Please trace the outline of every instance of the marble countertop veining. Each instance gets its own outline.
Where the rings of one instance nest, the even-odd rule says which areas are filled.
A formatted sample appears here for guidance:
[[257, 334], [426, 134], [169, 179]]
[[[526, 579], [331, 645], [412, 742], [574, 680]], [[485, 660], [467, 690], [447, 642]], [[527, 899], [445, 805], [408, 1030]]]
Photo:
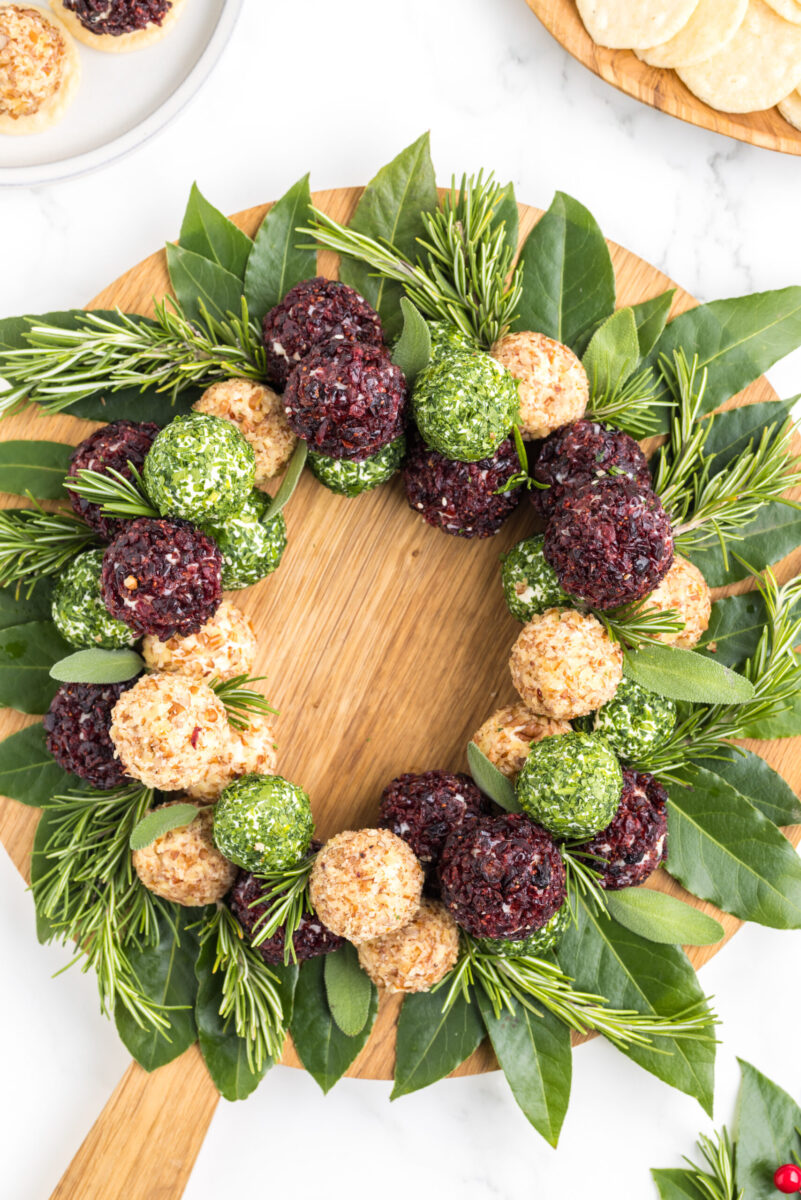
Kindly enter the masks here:
[[[192, 179], [226, 212], [275, 197], [308, 168], [317, 189], [360, 183], [423, 130], [430, 127], [439, 180], [483, 165], [514, 181], [519, 199], [545, 207], [557, 188], [572, 193], [593, 211], [607, 235], [649, 260], [703, 300], [801, 282], [800, 161], [722, 138], [661, 115], [616, 92], [571, 59], [547, 34], [522, 0], [355, 0], [266, 3], [248, 0], [231, 45], [201, 95], [159, 137], [102, 172], [52, 186], [0, 191], [0, 316], [80, 305], [121, 272], [176, 233]], [[389, 1085], [345, 1080], [325, 1099], [308, 1076], [279, 1067], [244, 1106], [221, 1103], [186, 1194], [187, 1200], [207, 1200], [249, 1188], [265, 1176], [275, 1194], [402, 1198], [421, 1190], [476, 1200], [557, 1200], [581, 1194], [604, 1200], [651, 1198], [650, 1166], [675, 1165], [707, 1122], [696, 1103], [663, 1086], [599, 1040], [574, 1054], [574, 1098], [557, 1153], [530, 1131], [499, 1075], [446, 1082], [389, 1106]], [[52, 981], [67, 952], [36, 943], [32, 904], [7, 856], [0, 857], [0, 926], [6, 966], [0, 1013], [5, 1031], [2, 1111], [3, 1193], [15, 1200], [45, 1200], [125, 1068], [127, 1059], [111, 1025], [99, 1016], [93, 980], [73, 970]], [[723, 1017], [716, 1113], [718, 1122], [731, 1119], [740, 1054], [797, 1094], [801, 1054], [780, 1032], [793, 1027], [801, 974], [799, 935], [751, 927], [701, 974]], [[801, 391], [801, 352], [770, 373], [784, 395]], [[770, 1021], [761, 1015], [766, 989], [781, 972], [782, 986], [772, 993]]]

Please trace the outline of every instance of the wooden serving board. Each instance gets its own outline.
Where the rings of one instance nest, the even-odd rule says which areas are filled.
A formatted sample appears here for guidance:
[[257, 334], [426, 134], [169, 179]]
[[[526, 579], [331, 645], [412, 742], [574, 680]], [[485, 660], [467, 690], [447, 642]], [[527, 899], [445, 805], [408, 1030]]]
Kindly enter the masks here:
[[801, 132], [785, 121], [777, 108], [746, 114], [729, 114], [714, 109], [695, 96], [673, 70], [652, 67], [641, 61], [632, 50], [603, 48], [594, 42], [585, 28], [574, 0], [527, 0], [528, 5], [555, 39], [575, 58], [607, 82], [631, 96], [661, 111], [703, 128], [764, 148], [801, 156]]
[[[320, 837], [374, 822], [382, 787], [398, 773], [436, 768], [466, 770], [465, 748], [470, 736], [496, 707], [515, 699], [506, 662], [520, 627], [507, 612], [499, 582], [499, 555], [533, 530], [530, 506], [524, 502], [495, 539], [469, 541], [443, 535], [408, 509], [400, 481], [354, 500], [334, 496], [305, 473], [287, 511], [289, 545], [278, 573], [235, 597], [255, 624], [260, 644], [255, 673], [268, 676], [264, 688], [278, 709], [279, 771], [308, 789]], [[133, 1063], [54, 1194], [61, 1199], [106, 1200], [113, 1194], [136, 1200], [180, 1197], [218, 1098], [195, 1047], [178, 1060], [149, 1076]], [[151, 298], [169, 290], [163, 251], [144, 260], [96, 296], [89, 306], [149, 313]], [[373, 1035], [348, 1074], [364, 1078], [392, 1078], [398, 997], [383, 997]], [[621, 306], [649, 298], [674, 285], [668, 277], [624, 249], [610, 243]], [[38, 812], [4, 799], [0, 803], [0, 839], [26, 877]], [[35, 437], [78, 442], [95, 426], [66, 415], [39, 418], [29, 412], [4, 421], [3, 438]], [[794, 741], [754, 744], [796, 789], [801, 789], [801, 756]], [[316, 193], [315, 203], [339, 221], [348, 221], [360, 193], [359, 188]], [[484, 1046], [455, 1073], [461, 1075], [493, 1070], [497, 1064]], [[0, 714], [0, 737], [36, 720], [7, 710]], [[267, 208], [261, 205], [233, 218], [249, 235], [254, 233]], [[735, 401], [741, 403], [776, 398], [763, 378]], [[521, 240], [542, 215], [539, 209], [521, 206]], [[736, 919], [693, 900], [723, 922], [728, 940], [741, 925]], [[661, 871], [651, 885], [691, 899]], [[690, 958], [701, 967], [721, 946], [692, 949]], [[673, 311], [691, 308], [694, 299], [678, 288]], [[329, 254], [321, 256], [320, 272], [334, 276], [337, 261]], [[801, 551], [783, 566], [785, 574], [798, 572]], [[290, 1044], [282, 1061], [300, 1066]], [[280, 1079], [268, 1078], [264, 1087], [280, 1087]], [[0, 503], [8, 506], [19, 501], [3, 496]]]

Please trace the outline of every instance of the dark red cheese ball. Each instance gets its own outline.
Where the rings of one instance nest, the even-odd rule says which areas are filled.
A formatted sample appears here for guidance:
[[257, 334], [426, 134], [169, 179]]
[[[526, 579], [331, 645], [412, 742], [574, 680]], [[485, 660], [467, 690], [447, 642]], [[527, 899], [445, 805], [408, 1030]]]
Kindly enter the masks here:
[[419, 774], [406, 773], [391, 781], [382, 793], [378, 827], [388, 829], [407, 842], [424, 867], [430, 868], [438, 863], [447, 837], [457, 829], [474, 822], [488, 811], [488, 802], [469, 776], [440, 770], [434, 770]]
[[63, 0], [65, 8], [74, 14], [86, 29], [98, 35], [118, 36], [143, 30], [150, 25], [160, 26], [165, 16], [172, 7], [172, 0]]
[[[255, 903], [264, 894], [264, 884], [251, 874], [241, 871], [229, 896], [229, 906], [250, 940], [253, 936], [255, 925], [266, 910], [266, 905]], [[344, 943], [344, 939], [335, 935], [313, 914], [305, 914], [292, 939], [296, 960], [300, 962], [338, 950]], [[272, 937], [256, 948], [268, 964], [280, 964], [284, 963], [285, 937], [285, 927], [280, 926]]]
[[[160, 430], [159, 426], [153, 423], [138, 423], [127, 420], [117, 420], [97, 430], [77, 446], [70, 461], [70, 474], [74, 475], [78, 470], [91, 470], [105, 475], [110, 467], [127, 478], [132, 478], [129, 462], [141, 471], [146, 456]], [[71, 504], [75, 513], [86, 521], [100, 536], [104, 541], [111, 541], [127, 522], [122, 520], [103, 516], [99, 505], [94, 504], [68, 489]]]
[[427, 523], [451, 535], [467, 538], [481, 538], [495, 535], [520, 501], [520, 488], [500, 493], [499, 489], [519, 470], [519, 460], [511, 437], [502, 442], [492, 457], [473, 462], [463, 462], [449, 459], [427, 446], [420, 437], [414, 437], [402, 472], [407, 499], [411, 508], [420, 513]]
[[383, 342], [383, 330], [379, 316], [355, 289], [322, 276], [300, 282], [289, 291], [281, 302], [263, 317], [263, 339], [267, 354], [267, 375], [269, 380], [280, 388], [285, 386], [289, 375], [298, 362], [317, 344], [329, 342], [361, 342], [380, 346]]
[[597, 480], [607, 478], [610, 470], [626, 475], [643, 488], [650, 488], [652, 480], [647, 460], [638, 443], [629, 435], [604, 423], [584, 419], [551, 433], [541, 444], [532, 475], [537, 482], [548, 485], [545, 489], [532, 489], [531, 498], [539, 513], [546, 519], [550, 517], [565, 495]]
[[520, 939], [542, 927], [562, 905], [566, 896], [565, 867], [553, 838], [523, 814], [511, 813], [500, 816], [483, 818], [452, 833], [445, 842], [439, 869], [441, 899], [459, 925], [476, 938]]
[[308, 442], [310, 449], [332, 458], [362, 461], [402, 434], [406, 394], [405, 378], [383, 346], [338, 340], [315, 346], [291, 372], [283, 397], [288, 423], [296, 434]]
[[621, 802], [617, 812], [611, 823], [591, 840], [574, 851], [594, 856], [587, 861], [600, 873], [599, 885], [608, 890], [617, 890], [642, 884], [667, 858], [667, 791], [654, 776], [624, 768]]
[[47, 749], [61, 768], [79, 777], [98, 789], [107, 790], [123, 785], [128, 778], [115, 752], [109, 733], [112, 711], [121, 694], [136, 681], [131, 680], [124, 683], [103, 685], [85, 684], [63, 684], [59, 687], [47, 713], [43, 719]]
[[127, 524], [105, 551], [101, 576], [102, 598], [109, 612], [135, 630], [140, 636], [153, 635], [164, 641], [176, 634], [186, 636], [197, 632], [216, 612], [222, 597], [222, 555], [212, 539], [188, 522], [174, 519], [139, 518]]
[[654, 493], [623, 477], [613, 477], [586, 486], [565, 496], [546, 527], [544, 555], [556, 572], [562, 589], [597, 609], [606, 610], [639, 600], [657, 587], [670, 568], [674, 555], [673, 539], [670, 521], [658, 498]]

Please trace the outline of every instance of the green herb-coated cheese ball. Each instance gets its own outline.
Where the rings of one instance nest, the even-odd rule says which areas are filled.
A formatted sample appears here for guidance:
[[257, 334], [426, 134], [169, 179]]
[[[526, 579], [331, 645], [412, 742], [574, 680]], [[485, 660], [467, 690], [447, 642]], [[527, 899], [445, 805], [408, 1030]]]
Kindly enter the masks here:
[[225, 589], [240, 589], [256, 583], [274, 571], [279, 565], [287, 543], [285, 521], [282, 512], [265, 522], [263, 518], [271, 502], [271, 496], [255, 488], [247, 498], [239, 512], [220, 523], [206, 522], [201, 528], [215, 540], [223, 556], [222, 584]]
[[425, 443], [448, 458], [460, 461], [473, 461], [492, 456], [509, 433], [518, 413], [517, 380], [486, 353], [449, 352], [438, 355], [418, 376], [412, 395], [413, 415]]
[[642, 759], [666, 742], [673, 730], [677, 719], [677, 704], [672, 700], [661, 696], [624, 676], [613, 699], [594, 713], [575, 722], [578, 729], [602, 735], [619, 757], [628, 761]]
[[569, 904], [565, 901], [554, 915], [539, 929], [519, 940], [486, 938], [477, 940], [480, 951], [497, 954], [503, 957], [526, 956], [542, 956], [552, 949], [561, 939], [567, 929], [571, 919]]
[[333, 492], [349, 497], [354, 497], [389, 481], [399, 468], [406, 451], [406, 438], [402, 435], [383, 447], [374, 455], [362, 461], [336, 459], [310, 451], [308, 458], [308, 464], [315, 478]]
[[519, 542], [502, 558], [501, 578], [507, 605], [512, 616], [524, 623], [551, 608], [571, 607], [571, 600], [561, 587], [556, 573], [545, 558], [543, 553], [544, 535], [537, 535]]
[[444, 321], [431, 321], [429, 325], [431, 347], [429, 363], [452, 352], [463, 352], [469, 354], [478, 354], [480, 349], [475, 339], [466, 334], [456, 326]]
[[53, 592], [51, 610], [54, 623], [65, 640], [75, 647], [121, 648], [133, 645], [138, 638], [130, 626], [112, 617], [102, 601], [100, 579], [104, 554], [102, 549], [87, 551], [77, 556], [59, 579]]
[[228, 859], [247, 870], [257, 873], [288, 868], [305, 855], [309, 847], [314, 830], [309, 798], [300, 787], [280, 777], [251, 774], [236, 780], [224, 789], [214, 809], [214, 839], [217, 846]]
[[222, 519], [239, 511], [253, 487], [255, 472], [255, 453], [233, 422], [207, 414], [191, 413], [177, 417], [157, 436], [145, 461], [143, 476], [150, 499], [163, 516], [174, 516], [197, 522]]
[[623, 782], [622, 769], [612, 749], [600, 736], [578, 732], [572, 732], [534, 744], [517, 780], [516, 789], [517, 799], [528, 816], [556, 836], [567, 838], [587, 838], [609, 825], [619, 806]]

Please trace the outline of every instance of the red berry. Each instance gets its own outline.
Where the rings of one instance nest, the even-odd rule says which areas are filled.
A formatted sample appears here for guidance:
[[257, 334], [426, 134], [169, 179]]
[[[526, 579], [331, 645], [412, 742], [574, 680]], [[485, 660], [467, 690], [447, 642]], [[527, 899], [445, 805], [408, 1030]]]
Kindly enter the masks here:
[[785, 1194], [793, 1194], [801, 1191], [801, 1168], [791, 1163], [780, 1166], [775, 1172], [773, 1182], [778, 1191]]

